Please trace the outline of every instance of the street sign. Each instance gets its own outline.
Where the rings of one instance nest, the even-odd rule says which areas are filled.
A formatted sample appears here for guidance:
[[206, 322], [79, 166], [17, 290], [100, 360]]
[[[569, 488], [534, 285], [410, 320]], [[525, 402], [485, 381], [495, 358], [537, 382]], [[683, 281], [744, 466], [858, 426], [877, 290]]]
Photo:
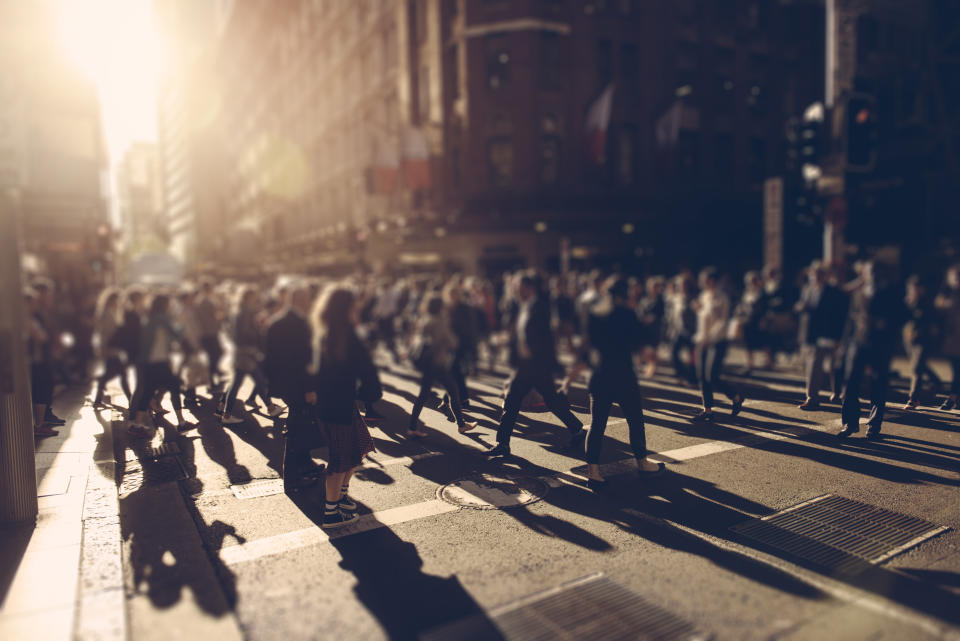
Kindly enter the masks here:
[[783, 224], [784, 212], [783, 208], [784, 192], [784, 182], [782, 177], [772, 177], [765, 180], [764, 190], [764, 266], [771, 266], [782, 269], [783, 259]]

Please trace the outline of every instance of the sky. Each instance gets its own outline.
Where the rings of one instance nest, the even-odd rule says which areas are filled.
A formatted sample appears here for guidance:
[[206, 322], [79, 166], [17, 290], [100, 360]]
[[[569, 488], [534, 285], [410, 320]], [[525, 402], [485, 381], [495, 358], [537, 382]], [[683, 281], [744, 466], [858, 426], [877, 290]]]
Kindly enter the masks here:
[[156, 92], [157, 80], [163, 68], [164, 53], [162, 43], [154, 23], [150, 0], [58, 0], [60, 38], [66, 54], [99, 87], [104, 131], [111, 164], [115, 164], [132, 141], [156, 141]]

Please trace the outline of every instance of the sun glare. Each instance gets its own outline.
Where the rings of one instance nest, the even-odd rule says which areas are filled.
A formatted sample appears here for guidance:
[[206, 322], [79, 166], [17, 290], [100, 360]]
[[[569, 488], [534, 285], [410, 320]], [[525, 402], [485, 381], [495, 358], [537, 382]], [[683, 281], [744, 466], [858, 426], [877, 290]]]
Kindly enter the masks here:
[[154, 139], [156, 84], [164, 65], [164, 49], [154, 22], [150, 0], [58, 0], [59, 30], [64, 53], [98, 88], [101, 100], [105, 133], [112, 157], [133, 140]]

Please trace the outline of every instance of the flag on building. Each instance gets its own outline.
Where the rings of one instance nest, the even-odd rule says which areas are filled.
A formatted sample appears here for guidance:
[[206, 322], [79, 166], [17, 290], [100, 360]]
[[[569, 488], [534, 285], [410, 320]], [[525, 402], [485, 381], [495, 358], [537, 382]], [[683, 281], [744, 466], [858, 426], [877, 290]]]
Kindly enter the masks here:
[[595, 164], [603, 164], [605, 160], [606, 136], [609, 125], [611, 114], [614, 86], [611, 82], [607, 87], [593, 103], [588, 110], [586, 121], [586, 137], [587, 151], [590, 158]]
[[393, 194], [397, 188], [400, 168], [400, 157], [394, 141], [380, 145], [374, 161], [372, 175], [372, 191], [377, 194]]
[[406, 188], [413, 190], [429, 188], [431, 184], [430, 165], [430, 155], [429, 144], [425, 134], [422, 129], [412, 128], [406, 131], [403, 141], [403, 148], [402, 171]]
[[674, 147], [677, 142], [683, 116], [683, 102], [677, 99], [670, 107], [657, 121], [655, 127], [655, 135], [658, 147], [663, 148]]

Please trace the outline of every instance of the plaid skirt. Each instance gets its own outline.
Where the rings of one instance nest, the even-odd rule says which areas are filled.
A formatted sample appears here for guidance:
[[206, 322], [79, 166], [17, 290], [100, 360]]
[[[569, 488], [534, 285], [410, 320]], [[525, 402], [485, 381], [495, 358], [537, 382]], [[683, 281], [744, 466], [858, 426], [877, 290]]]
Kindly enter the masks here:
[[375, 450], [374, 443], [366, 424], [358, 413], [354, 413], [353, 425], [338, 424], [319, 421], [319, 428], [324, 442], [329, 448], [328, 471], [334, 473], [345, 473], [360, 465], [364, 457]]

